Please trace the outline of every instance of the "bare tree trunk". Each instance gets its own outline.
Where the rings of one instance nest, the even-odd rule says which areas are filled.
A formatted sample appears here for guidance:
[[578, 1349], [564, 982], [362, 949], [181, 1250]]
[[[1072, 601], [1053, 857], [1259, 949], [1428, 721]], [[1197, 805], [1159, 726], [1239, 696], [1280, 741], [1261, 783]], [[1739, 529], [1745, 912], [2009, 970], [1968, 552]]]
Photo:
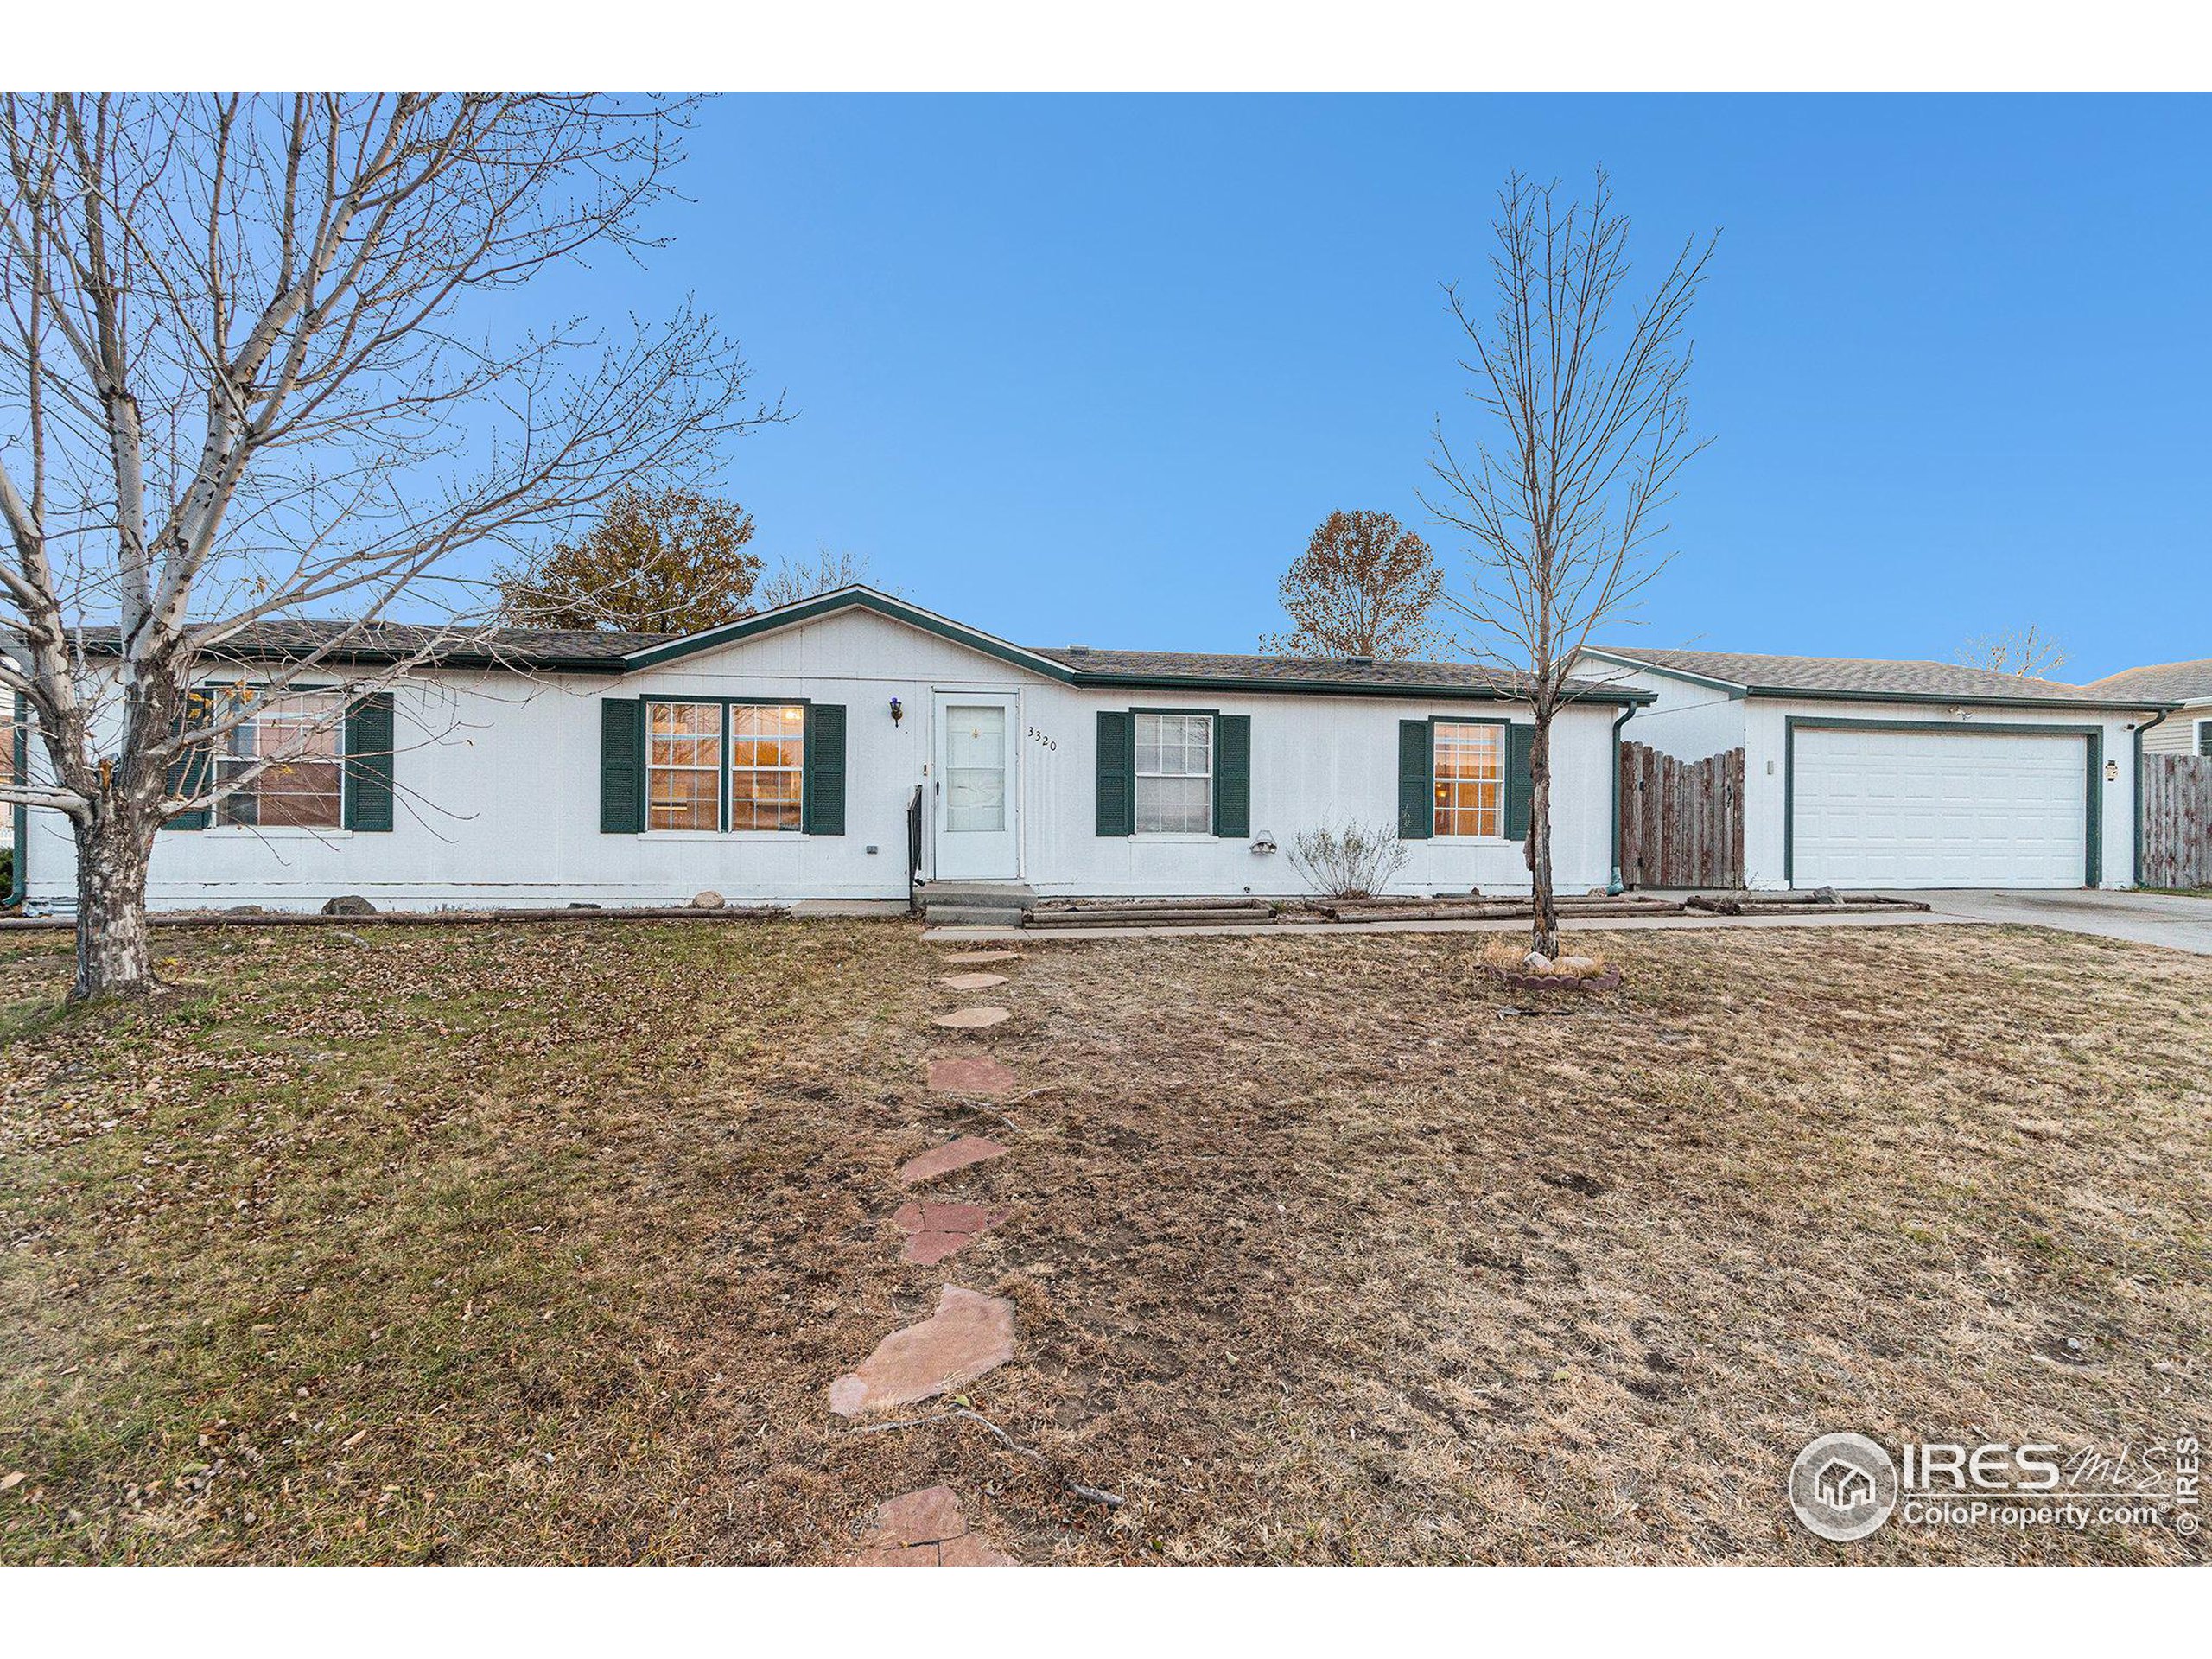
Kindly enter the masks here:
[[71, 1001], [142, 994], [155, 989], [145, 908], [146, 887], [156, 821], [151, 810], [111, 795], [99, 803], [92, 818], [75, 826], [78, 865], [77, 976], [70, 993]]
[[1531, 750], [1531, 817], [1526, 854], [1532, 877], [1532, 949], [1555, 962], [1560, 954], [1559, 925], [1554, 878], [1551, 827], [1551, 770], [1549, 766], [1550, 715], [1540, 711], [1535, 719]]

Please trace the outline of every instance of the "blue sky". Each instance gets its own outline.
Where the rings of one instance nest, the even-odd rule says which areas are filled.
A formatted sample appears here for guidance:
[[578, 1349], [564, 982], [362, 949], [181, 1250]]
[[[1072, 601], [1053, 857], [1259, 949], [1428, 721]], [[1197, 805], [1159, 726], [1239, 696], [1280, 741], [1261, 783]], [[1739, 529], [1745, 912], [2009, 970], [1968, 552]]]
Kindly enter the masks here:
[[725, 486], [756, 513], [764, 553], [850, 548], [918, 601], [1027, 643], [1244, 651], [1279, 620], [1274, 582], [1332, 508], [1386, 508], [1431, 534], [1458, 580], [1456, 550], [1416, 502], [1434, 418], [1471, 419], [1438, 284], [1482, 274], [1492, 193], [1510, 168], [1576, 181], [1607, 165], [1647, 265], [1697, 230], [1723, 230], [1716, 271], [1695, 315], [1694, 421], [1715, 442], [1687, 473], [1674, 513], [1675, 557], [1624, 637], [1649, 645], [1948, 658], [1967, 635], [2032, 622], [2058, 634], [2084, 679], [2134, 663], [2212, 654], [2211, 334], [2206, 316], [2212, 248], [2212, 103], [2202, 99], [1660, 97], [740, 97], [710, 105], [663, 226], [676, 240], [642, 272], [614, 262], [562, 281], [548, 302], [653, 313], [691, 291], [741, 340], [763, 389], [787, 388], [797, 421], [731, 446]]

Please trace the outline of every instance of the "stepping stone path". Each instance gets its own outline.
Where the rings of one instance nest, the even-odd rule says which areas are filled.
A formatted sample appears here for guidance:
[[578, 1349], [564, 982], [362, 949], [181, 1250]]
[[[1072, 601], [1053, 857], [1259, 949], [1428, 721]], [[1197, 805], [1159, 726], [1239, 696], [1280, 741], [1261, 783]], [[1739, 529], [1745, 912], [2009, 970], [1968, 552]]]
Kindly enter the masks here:
[[980, 990], [1007, 982], [1006, 976], [985, 972], [976, 972], [950, 976], [940, 978], [939, 983], [950, 988], [961, 991]]
[[984, 1028], [1000, 1024], [1010, 1017], [1009, 1010], [997, 1007], [969, 1007], [934, 1016], [934, 1023], [944, 1027], [965, 1030]]
[[1012, 1211], [963, 1203], [924, 1203], [910, 1201], [893, 1214], [893, 1224], [908, 1235], [900, 1259], [909, 1263], [931, 1266], [956, 1252], [983, 1232], [1004, 1222]]
[[994, 1057], [982, 1056], [932, 1058], [927, 1065], [928, 1085], [932, 1090], [1001, 1099], [1012, 1094], [1019, 1084], [1014, 1071]]
[[1022, 952], [1005, 950], [986, 950], [947, 955], [939, 959], [944, 963], [963, 966], [1011, 962], [1017, 963], [1022, 959]]
[[864, 1566], [996, 1566], [1017, 1564], [993, 1543], [970, 1529], [956, 1493], [940, 1484], [887, 1500], [878, 1507], [852, 1564]]
[[908, 1160], [898, 1172], [901, 1183], [909, 1185], [929, 1180], [972, 1165], [1003, 1155], [1008, 1149], [983, 1137], [963, 1136]]
[[1014, 1357], [1013, 1303], [951, 1285], [943, 1287], [938, 1310], [930, 1319], [887, 1336], [855, 1371], [839, 1377], [830, 1386], [829, 1402], [832, 1412], [847, 1418], [906, 1405], [952, 1390], [984, 1375]]

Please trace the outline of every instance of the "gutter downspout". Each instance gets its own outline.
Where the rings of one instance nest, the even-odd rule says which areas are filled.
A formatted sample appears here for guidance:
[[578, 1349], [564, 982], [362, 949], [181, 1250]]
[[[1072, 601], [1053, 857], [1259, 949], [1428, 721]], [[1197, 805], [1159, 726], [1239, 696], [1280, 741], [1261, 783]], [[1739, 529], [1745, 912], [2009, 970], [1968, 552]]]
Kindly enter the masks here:
[[1619, 809], [1621, 804], [1619, 767], [1622, 728], [1637, 712], [1637, 705], [1631, 702], [1614, 721], [1611, 729], [1611, 874], [1607, 890], [1609, 896], [1619, 896], [1624, 890], [1621, 864], [1621, 845]]
[[2171, 710], [2162, 710], [2153, 719], [2135, 727], [2133, 736], [2133, 764], [2132, 818], [2133, 852], [2132, 886], [2139, 889], [2142, 885], [2142, 855], [2145, 836], [2140, 819], [2143, 801], [2142, 778], [2144, 734], [2164, 721]]

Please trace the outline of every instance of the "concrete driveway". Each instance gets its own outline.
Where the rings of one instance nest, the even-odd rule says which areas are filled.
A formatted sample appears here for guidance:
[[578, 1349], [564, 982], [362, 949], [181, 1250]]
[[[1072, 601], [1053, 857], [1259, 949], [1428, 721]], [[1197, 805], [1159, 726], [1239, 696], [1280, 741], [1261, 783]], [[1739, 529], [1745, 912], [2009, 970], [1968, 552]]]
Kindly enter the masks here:
[[1938, 890], [1897, 893], [1929, 904], [1936, 913], [1986, 922], [2022, 924], [2212, 955], [2212, 899], [2116, 891]]

